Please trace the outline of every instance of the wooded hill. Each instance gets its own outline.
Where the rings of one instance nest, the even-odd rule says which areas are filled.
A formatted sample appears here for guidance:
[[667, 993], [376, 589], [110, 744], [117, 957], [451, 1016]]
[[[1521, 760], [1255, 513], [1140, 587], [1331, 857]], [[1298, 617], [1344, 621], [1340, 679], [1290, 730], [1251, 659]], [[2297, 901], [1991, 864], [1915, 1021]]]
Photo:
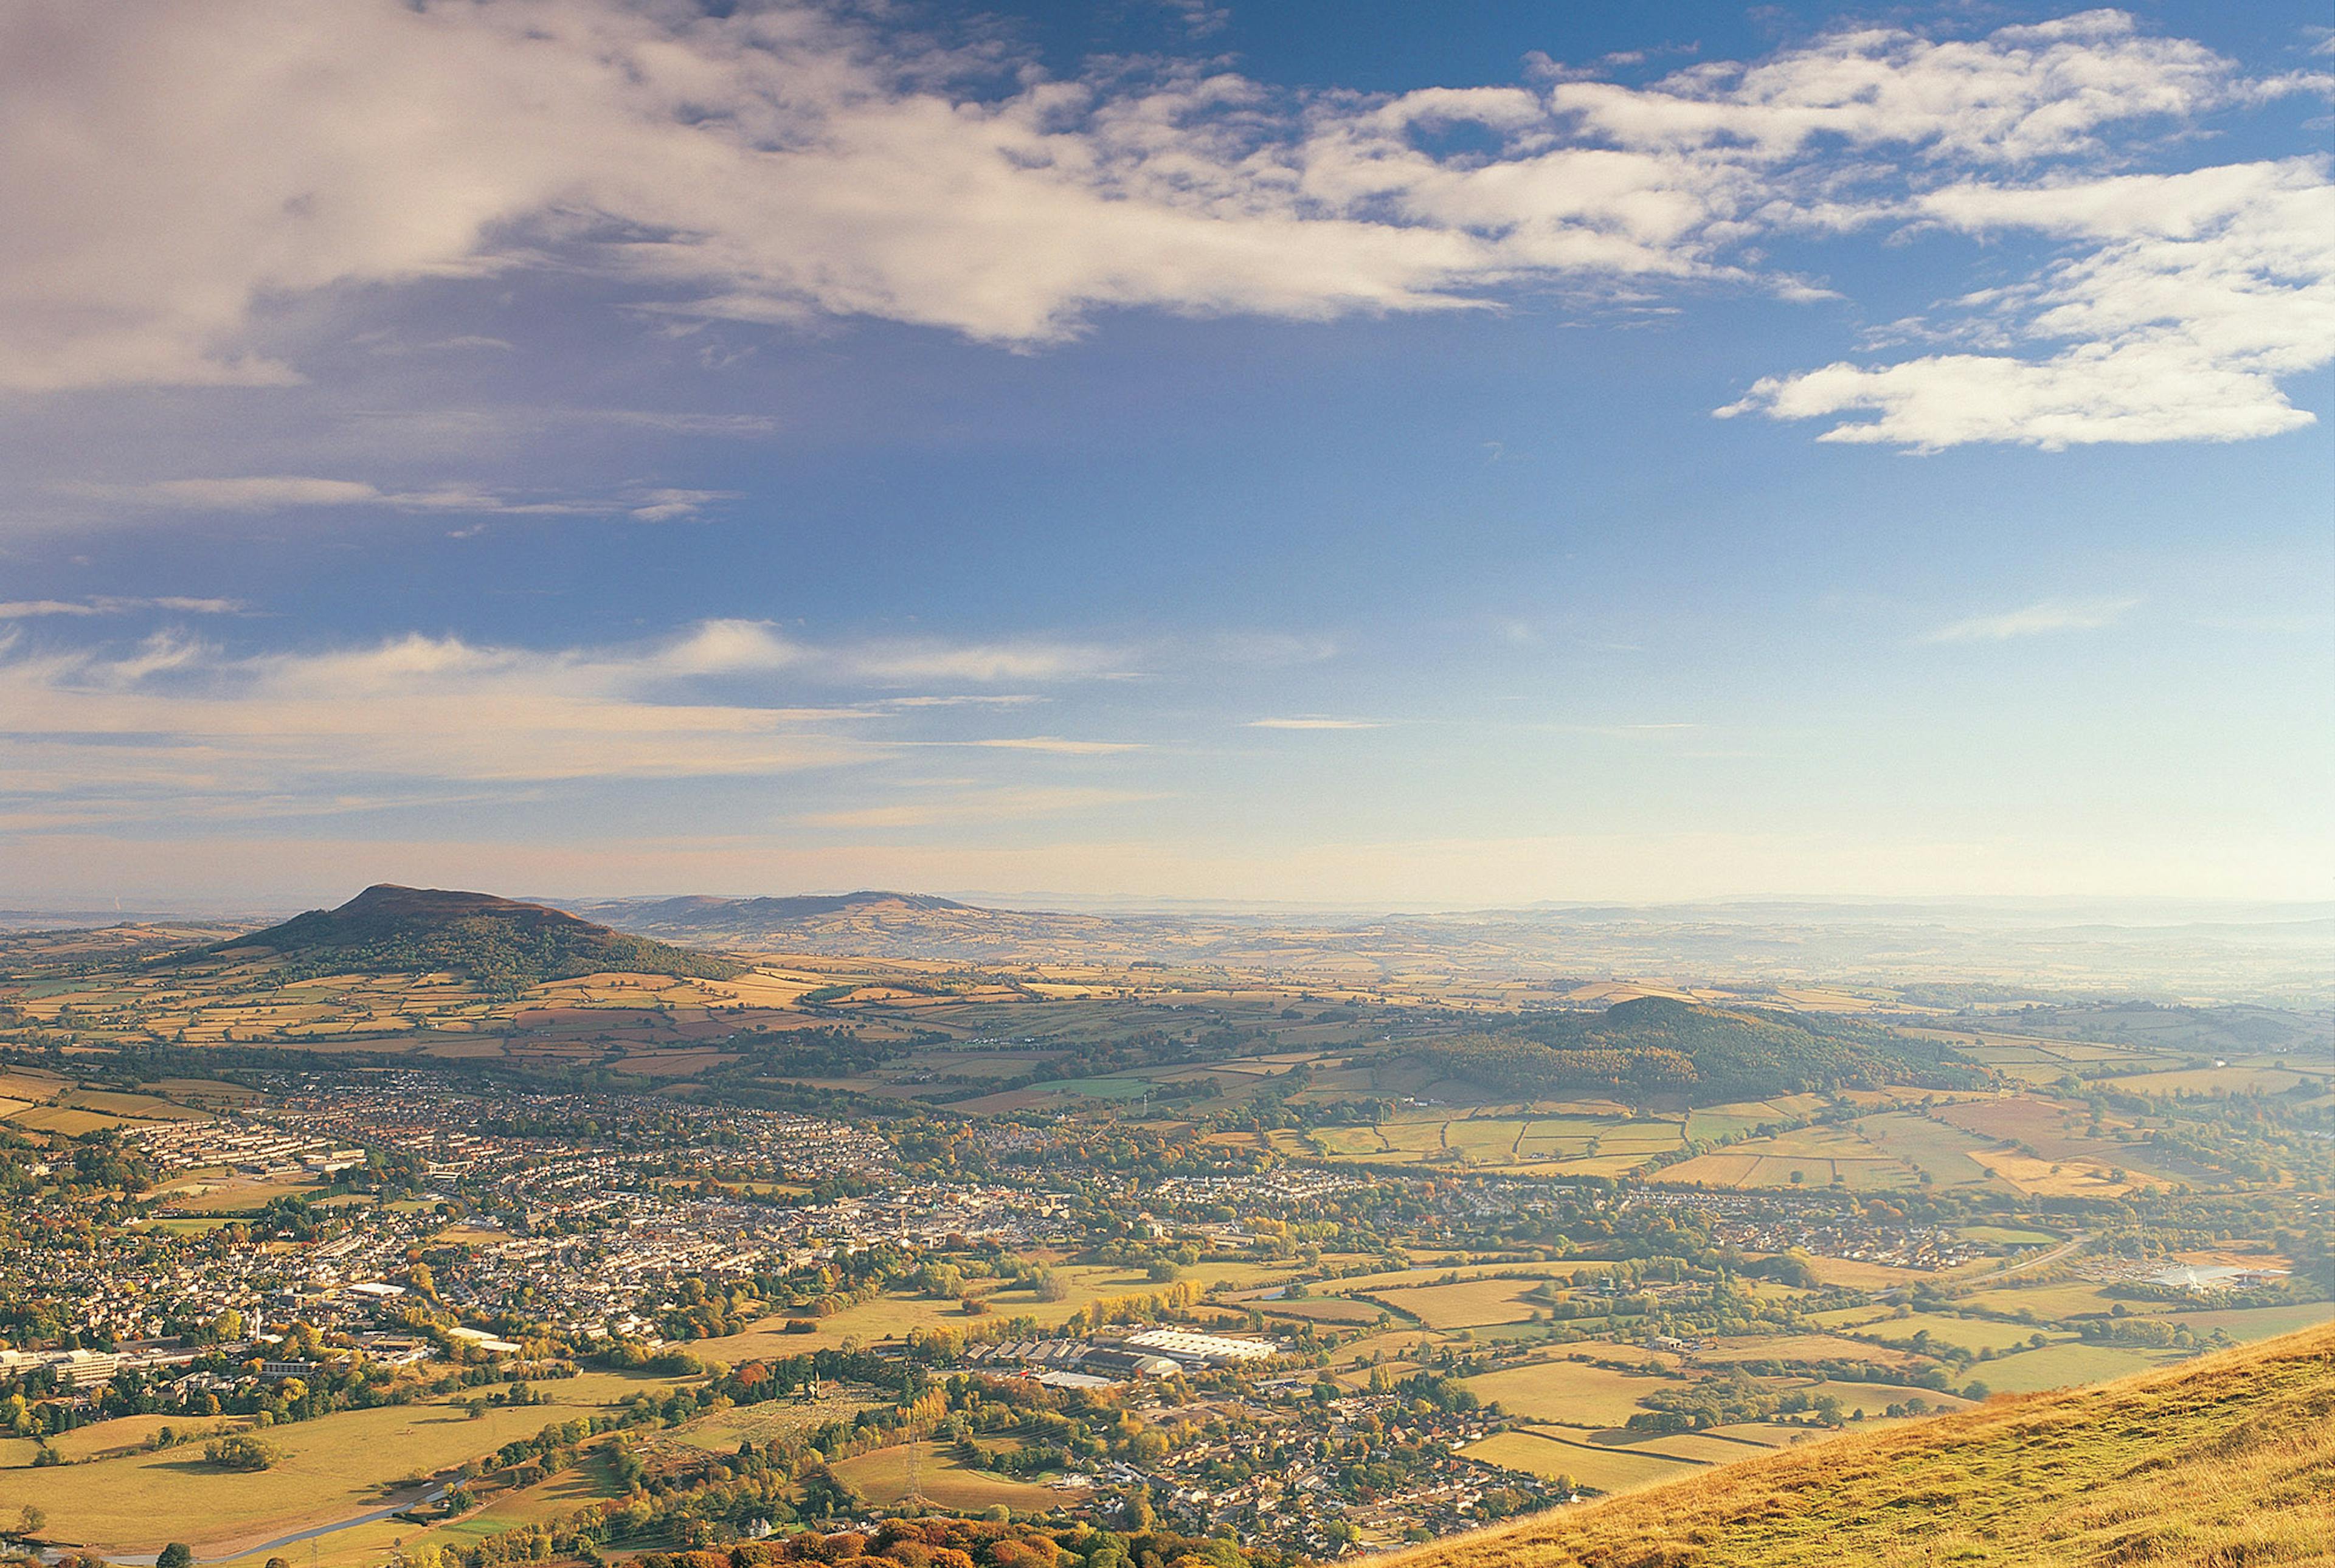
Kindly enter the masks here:
[[1973, 1409], [1869, 1435], [1838, 1437], [1596, 1504], [1576, 1505], [1381, 1560], [1390, 1568], [1827, 1568], [1854, 1563], [1895, 1568], [1952, 1563], [2030, 1568], [2121, 1564], [2258, 1565], [2329, 1562], [2335, 1542], [2335, 1326], [2325, 1326], [2107, 1385], [2022, 1397], [2000, 1396]]
[[743, 964], [618, 932], [547, 906], [477, 893], [376, 885], [336, 909], [310, 911], [276, 925], [202, 948], [170, 962], [266, 949], [278, 955], [288, 973], [452, 972], [492, 992], [515, 992], [544, 982], [604, 972], [628, 972], [727, 980], [743, 972]]
[[1443, 1073], [1520, 1099], [1591, 1092], [1625, 1097], [1684, 1093], [1704, 1103], [1846, 1088], [1910, 1084], [1952, 1088], [1983, 1086], [1989, 1071], [1939, 1041], [1904, 1037], [1883, 1027], [1848, 1020], [1707, 1007], [1652, 996], [1620, 1003], [1601, 1014], [1526, 1017], [1417, 1049], [1409, 1053]]

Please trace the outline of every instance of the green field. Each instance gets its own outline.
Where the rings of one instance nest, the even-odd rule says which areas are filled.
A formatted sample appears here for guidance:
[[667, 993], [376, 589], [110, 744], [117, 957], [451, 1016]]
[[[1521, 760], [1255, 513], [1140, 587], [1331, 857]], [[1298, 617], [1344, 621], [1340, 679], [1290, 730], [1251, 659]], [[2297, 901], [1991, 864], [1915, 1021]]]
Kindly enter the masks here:
[[1540, 1423], [1595, 1430], [1619, 1428], [1640, 1408], [1641, 1396], [1657, 1389], [1683, 1387], [1679, 1379], [1632, 1374], [1612, 1369], [1564, 1360], [1548, 1360], [1491, 1371], [1468, 1379], [1467, 1387], [1487, 1403], [1496, 1402], [1510, 1413]]
[[2182, 1358], [2178, 1352], [2140, 1348], [2065, 1343], [2001, 1358], [1972, 1369], [1971, 1376], [1994, 1392], [2031, 1392], [2104, 1381], [2171, 1364]]
[[252, 1543], [380, 1506], [402, 1478], [450, 1466], [580, 1413], [598, 1413], [628, 1392], [672, 1386], [670, 1379], [590, 1372], [576, 1379], [543, 1386], [553, 1404], [491, 1409], [476, 1421], [442, 1402], [351, 1411], [274, 1428], [267, 1437], [285, 1450], [286, 1459], [269, 1471], [222, 1473], [203, 1460], [199, 1445], [60, 1467], [7, 1471], [0, 1490], [12, 1507], [29, 1503], [45, 1511], [50, 1535], [114, 1552], [153, 1551], [170, 1539], [187, 1539], [204, 1558], [225, 1554], [238, 1543]]
[[1383, 1290], [1372, 1292], [1374, 1298], [1434, 1329], [1452, 1329], [1524, 1321], [1533, 1317], [1537, 1305], [1524, 1297], [1544, 1282], [1534, 1279], [1485, 1279], [1412, 1289]]
[[[969, 1468], [935, 1445], [925, 1444], [919, 1461], [918, 1490], [928, 1500], [956, 1510], [976, 1511], [999, 1504], [1019, 1512], [1041, 1512], [1059, 1505], [1064, 1496], [1045, 1486]], [[908, 1495], [909, 1447], [899, 1445], [838, 1461], [832, 1467], [834, 1474], [873, 1502], [890, 1505]]]
[[[1926, 1331], [1932, 1341], [1941, 1346], [1958, 1346], [1974, 1352], [1989, 1349], [2000, 1351], [2026, 1344], [2033, 1334], [2049, 1331], [2035, 1327], [1937, 1313], [1916, 1313], [1903, 1319], [1886, 1317], [1864, 1324], [1855, 1331], [1858, 1337], [1901, 1346], [1912, 1341], [1916, 1334]], [[2051, 1333], [2054, 1340], [2065, 1336]]]
[[1578, 1485], [1605, 1493], [1621, 1492], [1697, 1473], [1705, 1466], [1691, 1460], [1638, 1449], [1610, 1447], [1583, 1442], [1568, 1435], [1545, 1434], [1527, 1429], [1492, 1436], [1460, 1450], [1470, 1457], [1547, 1478], [1568, 1477]]
[[2054, 1244], [2065, 1238], [2036, 1230], [1986, 1224], [1971, 1224], [1959, 1227], [1957, 1233], [1966, 1239], [2008, 1246], [2031, 1246]]

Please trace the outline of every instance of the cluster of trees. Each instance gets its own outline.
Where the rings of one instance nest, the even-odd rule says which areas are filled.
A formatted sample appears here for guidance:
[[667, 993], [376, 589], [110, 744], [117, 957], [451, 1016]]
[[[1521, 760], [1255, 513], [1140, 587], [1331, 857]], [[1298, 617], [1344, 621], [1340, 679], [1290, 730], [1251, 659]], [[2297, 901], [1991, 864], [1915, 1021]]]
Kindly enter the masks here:
[[1519, 1016], [1501, 1027], [1415, 1047], [1410, 1053], [1441, 1072], [1526, 1099], [1594, 1090], [1636, 1096], [1683, 1090], [1715, 1099], [1754, 1099], [1841, 1087], [1877, 1087], [1895, 1083], [1976, 1088], [1991, 1080], [1989, 1071], [1938, 1041], [1914, 1039], [1853, 1021], [1708, 1008], [1657, 997], [1620, 1002], [1602, 1014]]
[[1625, 1425], [1633, 1430], [1662, 1432], [1697, 1430], [1720, 1425], [1804, 1416], [1823, 1426], [1838, 1427], [1846, 1420], [1839, 1399], [1828, 1394], [1812, 1396], [1802, 1389], [1779, 1392], [1763, 1386], [1739, 1372], [1734, 1371], [1675, 1389], [1658, 1389], [1641, 1397], [1639, 1403], [1648, 1408], [1630, 1416]]
[[283, 1458], [285, 1453], [279, 1446], [251, 1434], [238, 1433], [215, 1438], [207, 1444], [204, 1452], [207, 1462], [225, 1469], [246, 1472], [265, 1470], [272, 1467]]

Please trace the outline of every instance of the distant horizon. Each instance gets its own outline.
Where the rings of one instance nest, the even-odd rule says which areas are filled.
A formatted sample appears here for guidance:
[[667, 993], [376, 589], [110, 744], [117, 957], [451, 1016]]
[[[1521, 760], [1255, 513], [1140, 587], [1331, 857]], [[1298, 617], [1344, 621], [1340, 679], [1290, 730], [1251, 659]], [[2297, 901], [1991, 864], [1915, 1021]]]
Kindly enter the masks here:
[[1227, 912], [1327, 916], [1529, 915], [1617, 912], [1651, 915], [1710, 911], [1841, 913], [1934, 912], [2030, 912], [2233, 915], [2243, 912], [2294, 919], [2335, 918], [2335, 899], [2195, 898], [2172, 895], [1747, 894], [1671, 900], [1548, 899], [1519, 904], [1415, 903], [1411, 904], [1075, 894], [1033, 890], [846, 886], [735, 892], [687, 889], [634, 893], [548, 892], [451, 883], [394, 883], [376, 880], [320, 903], [286, 895], [212, 899], [150, 899], [109, 910], [109, 899], [30, 899], [0, 895], [0, 919], [48, 915], [181, 918], [281, 915], [340, 905], [372, 886], [402, 886], [492, 895], [520, 902], [566, 908], [636, 905], [690, 898], [732, 902], [883, 895], [935, 897], [972, 907], [1010, 913], [1072, 913], [1175, 915]]

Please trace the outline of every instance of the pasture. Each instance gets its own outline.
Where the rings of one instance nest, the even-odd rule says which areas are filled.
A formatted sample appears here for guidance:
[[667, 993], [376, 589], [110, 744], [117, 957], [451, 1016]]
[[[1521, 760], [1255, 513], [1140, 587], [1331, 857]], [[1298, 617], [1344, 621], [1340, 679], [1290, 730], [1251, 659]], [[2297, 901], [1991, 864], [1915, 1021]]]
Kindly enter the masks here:
[[[1582, 1441], [1571, 1435], [1526, 1428], [1488, 1437], [1460, 1450], [1467, 1457], [1549, 1479], [1566, 1476], [1578, 1486], [1605, 1493], [1623, 1492], [1697, 1473], [1707, 1466], [1691, 1458], [1633, 1447], [1613, 1447]], [[1760, 1451], [1746, 1448], [1747, 1456]]]
[[1418, 1288], [1372, 1292], [1373, 1298], [1435, 1330], [1448, 1330], [1525, 1321], [1532, 1319], [1538, 1305], [1524, 1297], [1545, 1282], [1537, 1279], [1487, 1279]]
[[[971, 1512], [1002, 1504], [1017, 1512], [1042, 1512], [1060, 1504], [1062, 1495], [1042, 1486], [968, 1467], [938, 1446], [926, 1443], [919, 1458], [918, 1489], [925, 1499], [950, 1508]], [[876, 1504], [895, 1504], [909, 1495], [909, 1446], [902, 1444], [838, 1461], [830, 1467], [837, 1476]]]
[[264, 1472], [226, 1473], [206, 1463], [199, 1445], [54, 1467], [7, 1471], [5, 1491], [12, 1505], [33, 1504], [46, 1513], [50, 1536], [113, 1552], [152, 1552], [170, 1539], [188, 1540], [204, 1559], [231, 1554], [237, 1548], [384, 1505], [404, 1477], [456, 1465], [577, 1414], [600, 1413], [628, 1391], [672, 1387], [671, 1379], [596, 1373], [542, 1387], [554, 1402], [535, 1407], [491, 1408], [479, 1419], [442, 1402], [348, 1411], [270, 1429], [267, 1438], [285, 1450], [284, 1462]]
[[1995, 1392], [2027, 1393], [2105, 1381], [2168, 1365], [2183, 1358], [2180, 1352], [2144, 1348], [2068, 1342], [2003, 1357], [1972, 1369], [1972, 1376]]
[[1468, 1379], [1466, 1386], [1488, 1404], [1495, 1402], [1510, 1413], [1537, 1423], [1596, 1430], [1618, 1428], [1641, 1408], [1640, 1398], [1658, 1389], [1681, 1387], [1681, 1379], [1652, 1373], [1635, 1373], [1564, 1360], [1550, 1360], [1490, 1371]]
[[1963, 1348], [1974, 1352], [1986, 1350], [2001, 1351], [2026, 1344], [2039, 1330], [2033, 1327], [1942, 1313], [1914, 1313], [1904, 1318], [1886, 1318], [1865, 1324], [1855, 1331], [1859, 1338], [1893, 1345], [1914, 1343], [1916, 1334], [1926, 1334], [1930, 1341], [1941, 1346]]

